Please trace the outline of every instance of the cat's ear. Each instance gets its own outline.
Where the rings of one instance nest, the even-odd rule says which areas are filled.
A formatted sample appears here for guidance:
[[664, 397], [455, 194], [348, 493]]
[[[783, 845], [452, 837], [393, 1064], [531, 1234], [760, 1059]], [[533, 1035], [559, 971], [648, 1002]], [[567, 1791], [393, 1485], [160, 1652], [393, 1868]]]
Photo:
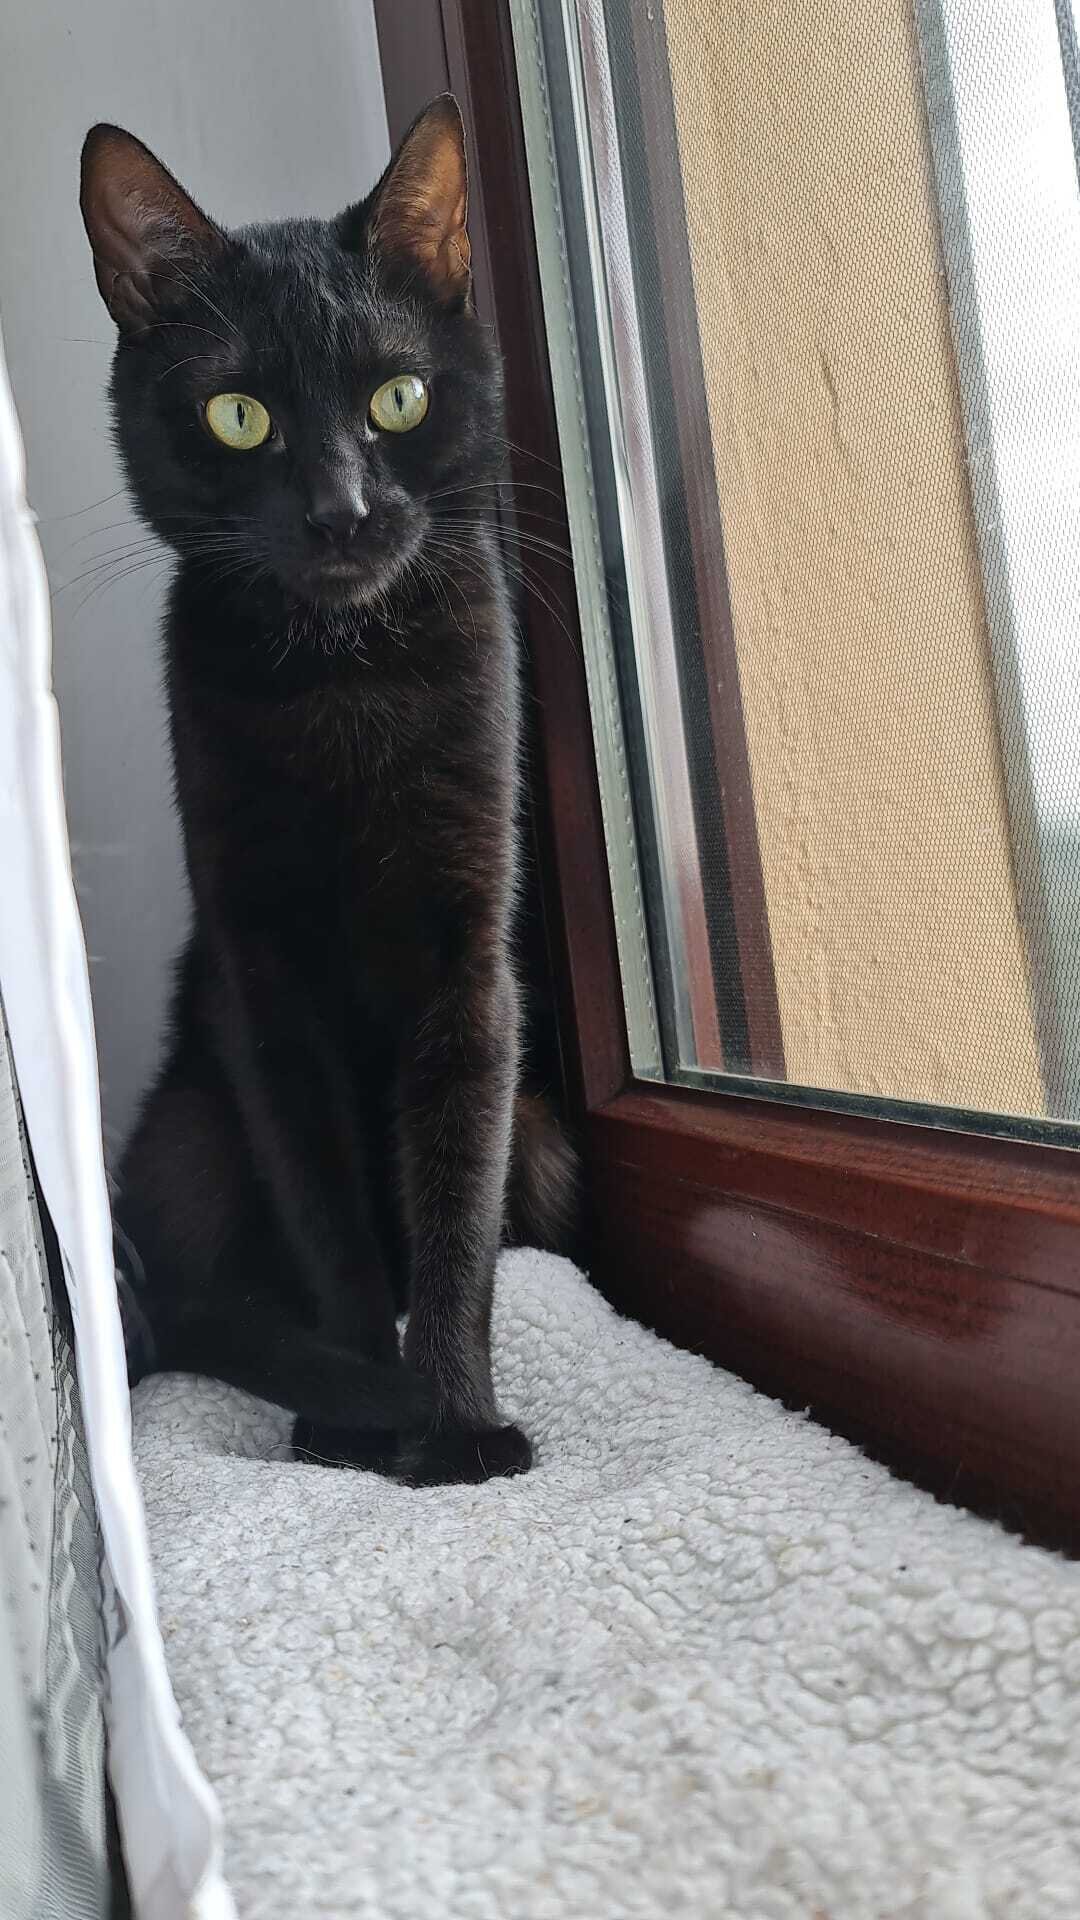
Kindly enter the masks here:
[[93, 254], [97, 285], [121, 332], [134, 332], [149, 325], [163, 308], [175, 303], [186, 265], [214, 254], [226, 245], [225, 236], [200, 210], [161, 163], [137, 138], [114, 126], [100, 123], [89, 132], [82, 151], [80, 206]]
[[367, 208], [368, 243], [380, 256], [419, 266], [433, 292], [449, 303], [467, 297], [471, 286], [470, 247], [467, 231], [467, 172], [464, 125], [456, 100], [448, 94], [439, 97], [420, 114], [402, 141]]

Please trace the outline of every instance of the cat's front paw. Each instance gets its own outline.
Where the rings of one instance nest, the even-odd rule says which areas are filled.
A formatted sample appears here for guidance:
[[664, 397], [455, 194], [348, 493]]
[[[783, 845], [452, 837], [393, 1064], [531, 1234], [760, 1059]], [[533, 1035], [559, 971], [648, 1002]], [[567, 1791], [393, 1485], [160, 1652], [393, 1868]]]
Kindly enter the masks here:
[[532, 1463], [532, 1448], [526, 1435], [515, 1425], [476, 1430], [445, 1422], [425, 1435], [410, 1439], [399, 1454], [395, 1468], [396, 1477], [413, 1486], [482, 1482], [494, 1477], [505, 1477], [527, 1472]]

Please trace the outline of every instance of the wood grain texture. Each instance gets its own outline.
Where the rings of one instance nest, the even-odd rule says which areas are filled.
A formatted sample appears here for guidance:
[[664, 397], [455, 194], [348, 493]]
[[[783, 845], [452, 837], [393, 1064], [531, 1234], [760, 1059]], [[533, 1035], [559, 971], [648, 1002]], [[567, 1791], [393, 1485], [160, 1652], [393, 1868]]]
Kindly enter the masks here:
[[1040, 1538], [1080, 1542], [1080, 1261], [1080, 1180], [1073, 1155], [978, 1139], [673, 1092], [627, 1093], [590, 1117], [587, 1130], [590, 1197], [596, 1223], [592, 1274], [617, 1305], [773, 1392], [806, 1407], [942, 1493], [991, 1509]]
[[835, 1114], [792, 1109], [781, 1104], [670, 1089], [653, 1093], [642, 1087], [609, 1104], [594, 1117], [594, 1136], [615, 1163], [628, 1166], [647, 1160], [671, 1180], [710, 1186], [729, 1196], [778, 1204], [801, 1215], [847, 1227], [993, 1273], [1015, 1274], [1031, 1282], [1080, 1295], [1080, 1156], [1073, 1152]]

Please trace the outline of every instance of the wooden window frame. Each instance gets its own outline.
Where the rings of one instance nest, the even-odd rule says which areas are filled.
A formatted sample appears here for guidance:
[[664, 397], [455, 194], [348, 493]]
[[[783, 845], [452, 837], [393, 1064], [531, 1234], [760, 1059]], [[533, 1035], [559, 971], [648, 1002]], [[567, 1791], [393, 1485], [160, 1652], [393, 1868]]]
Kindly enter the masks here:
[[[585, 1161], [589, 1273], [616, 1306], [825, 1421], [944, 1496], [991, 1512], [1031, 1536], [1076, 1550], [1080, 1534], [1080, 1156], [1070, 1150], [635, 1081], [630, 1070], [587, 693], [574, 600], [564, 567], [532, 555], [537, 590], [521, 606], [533, 711], [532, 821], [564, 1085]], [[470, 136], [470, 221], [479, 302], [505, 350], [512, 481], [523, 490], [544, 486], [545, 512], [562, 514], [558, 448], [508, 9], [502, 0], [375, 0], [390, 131], [396, 141], [424, 102], [448, 87], [460, 99]], [[708, 645], [737, 689], [723, 581], [700, 604]], [[743, 909], [753, 920], [756, 841], [739, 840], [749, 799], [748, 783], [737, 792], [725, 827], [736, 859], [751, 862]]]

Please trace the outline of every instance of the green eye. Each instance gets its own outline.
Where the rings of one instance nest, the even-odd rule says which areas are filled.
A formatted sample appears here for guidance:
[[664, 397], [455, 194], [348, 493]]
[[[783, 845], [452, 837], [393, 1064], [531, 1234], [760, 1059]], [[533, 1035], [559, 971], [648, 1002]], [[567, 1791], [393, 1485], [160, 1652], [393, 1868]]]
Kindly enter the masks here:
[[269, 414], [259, 401], [243, 394], [225, 393], [213, 397], [206, 403], [205, 412], [208, 426], [218, 441], [233, 450], [250, 450], [260, 446], [269, 438], [272, 423]]
[[428, 388], [423, 380], [415, 374], [399, 374], [383, 384], [373, 395], [370, 402], [370, 416], [375, 425], [384, 431], [400, 433], [410, 431], [422, 422], [428, 410], [429, 400]]

